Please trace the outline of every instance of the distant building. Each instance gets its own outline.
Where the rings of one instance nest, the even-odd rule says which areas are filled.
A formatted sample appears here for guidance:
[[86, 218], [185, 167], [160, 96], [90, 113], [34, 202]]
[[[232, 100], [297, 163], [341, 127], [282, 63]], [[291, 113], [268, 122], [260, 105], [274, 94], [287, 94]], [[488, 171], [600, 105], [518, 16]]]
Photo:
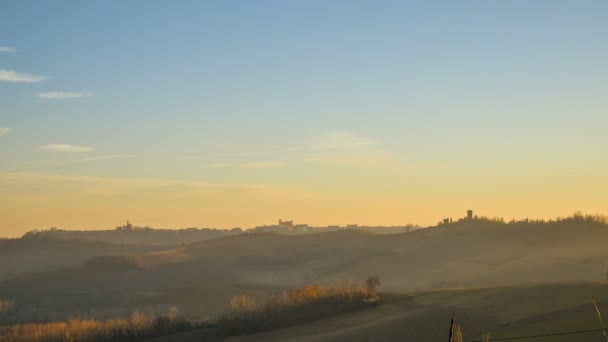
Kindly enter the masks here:
[[298, 224], [293, 226], [292, 230], [298, 232], [306, 232], [311, 230], [311, 228], [309, 225], [305, 224]]
[[294, 225], [293, 221], [284, 221], [280, 219], [279, 220], [279, 224], [277, 225], [282, 226], [289, 227], [293, 227]]
[[473, 218], [473, 210], [467, 210], [467, 218], [468, 220], [472, 220]]
[[127, 220], [127, 223], [125, 225], [116, 227], [116, 230], [121, 231], [129, 231], [137, 229]]

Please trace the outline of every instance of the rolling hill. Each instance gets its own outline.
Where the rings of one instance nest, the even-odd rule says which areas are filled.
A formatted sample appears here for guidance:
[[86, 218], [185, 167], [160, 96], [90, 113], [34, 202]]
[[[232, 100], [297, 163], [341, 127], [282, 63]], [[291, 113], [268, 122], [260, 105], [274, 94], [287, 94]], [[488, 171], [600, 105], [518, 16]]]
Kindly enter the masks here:
[[[106, 317], [136, 310], [165, 310], [174, 305], [185, 313], [215, 317], [226, 310], [228, 299], [232, 294], [245, 293], [259, 299], [279, 290], [309, 283], [331, 284], [362, 280], [371, 275], [381, 277], [383, 292], [403, 292], [436, 290], [451, 288], [480, 288], [520, 284], [580, 281], [597, 282], [606, 277], [608, 254], [604, 241], [608, 241], [608, 229], [604, 223], [571, 221], [544, 223], [520, 223], [508, 224], [480, 220], [433, 227], [403, 234], [383, 235], [352, 231], [343, 231], [296, 236], [273, 234], [244, 234], [218, 238], [178, 248], [150, 251], [125, 257], [137, 267], [124, 267], [119, 257], [103, 267], [91, 262], [69, 269], [26, 276], [0, 282], [0, 297], [13, 298], [25, 308], [37, 307], [39, 319], [61, 318], [75, 314]], [[26, 310], [19, 317], [35, 314]]]

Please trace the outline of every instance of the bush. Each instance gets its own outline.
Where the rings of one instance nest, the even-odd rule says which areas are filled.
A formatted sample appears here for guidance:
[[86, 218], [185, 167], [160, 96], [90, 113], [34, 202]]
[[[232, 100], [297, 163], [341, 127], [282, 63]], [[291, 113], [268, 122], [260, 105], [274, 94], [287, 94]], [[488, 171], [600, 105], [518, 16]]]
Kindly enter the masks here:
[[337, 314], [361, 309], [378, 303], [379, 297], [367, 287], [349, 285], [337, 287], [324, 287], [317, 284], [306, 286], [302, 288], [285, 291], [279, 294], [270, 296], [263, 304], [258, 304], [252, 299], [244, 295], [233, 296], [230, 301], [231, 312], [219, 321], [219, 333], [224, 336], [237, 335], [285, 327], [320, 319]]

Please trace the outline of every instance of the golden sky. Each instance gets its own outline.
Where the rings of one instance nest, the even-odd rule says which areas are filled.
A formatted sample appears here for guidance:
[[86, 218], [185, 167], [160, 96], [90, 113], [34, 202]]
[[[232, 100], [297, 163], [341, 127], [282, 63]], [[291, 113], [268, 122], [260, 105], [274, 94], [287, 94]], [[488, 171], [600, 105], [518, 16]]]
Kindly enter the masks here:
[[605, 214], [608, 209], [608, 133], [608, 43], [608, 2], [498, 1], [484, 3], [388, 1], [384, 6], [371, 2], [270, 1], [266, 3], [193, 1], [177, 6], [171, 2], [146, 3], [145, 12], [139, 2], [120, 2], [120, 9], [106, 3], [13, 1], [0, 7], [0, 236], [18, 236], [29, 230], [56, 227], [72, 229], [110, 229], [127, 221], [157, 227], [247, 227], [274, 223], [280, 218], [313, 225], [360, 224], [377, 225], [434, 224], [444, 217], [462, 217], [468, 208], [486, 216], [547, 218], [579, 212]]

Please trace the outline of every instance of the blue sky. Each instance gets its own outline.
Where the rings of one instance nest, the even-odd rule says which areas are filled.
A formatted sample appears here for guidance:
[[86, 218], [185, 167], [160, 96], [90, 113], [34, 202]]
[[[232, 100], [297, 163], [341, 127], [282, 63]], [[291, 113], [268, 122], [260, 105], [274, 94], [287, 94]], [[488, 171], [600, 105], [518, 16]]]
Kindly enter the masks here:
[[[566, 187], [565, 200], [520, 215], [553, 215], [567, 208], [593, 211], [606, 206], [606, 200], [596, 200], [594, 187], [575, 178], [578, 174], [605, 191], [600, 174], [607, 170], [606, 146], [608, 57], [608, 1], [427, 1], [423, 2], [389, 1], [179, 1], [92, 1], [3, 1], [0, 8], [0, 82], [0, 173], [122, 179], [150, 179], [263, 185], [304, 189], [332, 197], [357, 196], [371, 200], [393, 196], [403, 217], [377, 209], [366, 220], [388, 223], [417, 221], [430, 224], [443, 210], [462, 210], [458, 197], [464, 187], [479, 192], [466, 202], [482, 207], [486, 189], [497, 184], [506, 197], [515, 196], [505, 184], [518, 184], [520, 191], [541, 180], [552, 179], [547, 188]], [[425, 216], [397, 199], [403, 197], [424, 198], [447, 191], [446, 200], [427, 199]], [[517, 204], [504, 214], [499, 200], [486, 209], [497, 215], [517, 214]], [[531, 190], [536, 203], [548, 196], [546, 188]], [[336, 210], [335, 221], [347, 221], [348, 209]], [[246, 217], [229, 224], [259, 223], [257, 218]], [[23, 228], [32, 224], [15, 219], [11, 222]], [[307, 220], [306, 213], [294, 212], [296, 219]], [[333, 218], [329, 215], [317, 220], [323, 223]], [[349, 208], [348, 202], [335, 206]]]

